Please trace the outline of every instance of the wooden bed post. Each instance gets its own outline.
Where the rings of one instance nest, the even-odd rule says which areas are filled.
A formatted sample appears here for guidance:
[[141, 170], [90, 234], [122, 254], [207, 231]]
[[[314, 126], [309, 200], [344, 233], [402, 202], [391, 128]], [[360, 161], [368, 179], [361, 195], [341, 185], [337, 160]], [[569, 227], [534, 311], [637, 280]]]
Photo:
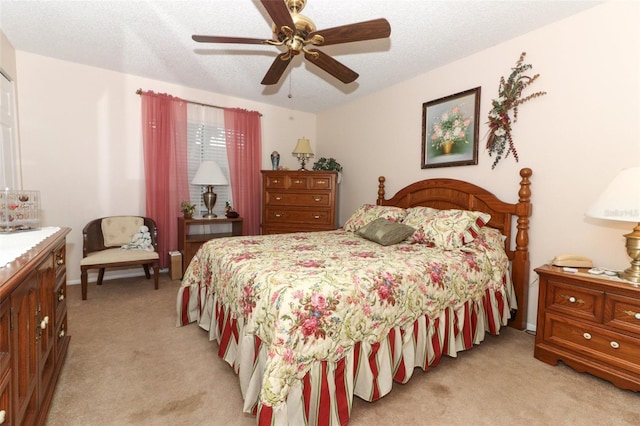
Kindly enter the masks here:
[[385, 181], [385, 177], [381, 175], [378, 179], [379, 183], [378, 196], [376, 204], [378, 205], [382, 205], [385, 197], [385, 187], [384, 183]]
[[530, 262], [528, 248], [529, 239], [528, 235], [529, 223], [529, 218], [532, 213], [530, 182], [532, 171], [530, 168], [523, 168], [520, 172], [521, 180], [519, 193], [519, 201], [516, 208], [517, 220], [517, 233], [515, 239], [516, 248], [512, 265], [512, 277], [514, 284], [518, 306], [518, 309], [515, 316], [510, 323], [512, 327], [522, 330], [526, 328], [527, 321], [526, 314], [528, 305], [529, 277]]

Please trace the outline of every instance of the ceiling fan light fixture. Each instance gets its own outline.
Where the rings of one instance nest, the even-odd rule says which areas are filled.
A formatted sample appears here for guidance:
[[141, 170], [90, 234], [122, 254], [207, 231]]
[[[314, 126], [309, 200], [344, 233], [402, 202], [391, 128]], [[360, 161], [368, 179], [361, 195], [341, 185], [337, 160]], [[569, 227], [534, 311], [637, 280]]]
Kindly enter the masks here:
[[307, 46], [323, 46], [386, 38], [390, 36], [391, 30], [389, 23], [386, 19], [382, 18], [329, 28], [318, 31], [311, 19], [299, 13], [306, 4], [306, 0], [259, 0], [273, 21], [272, 29], [274, 37], [270, 40], [241, 37], [207, 36], [193, 35], [193, 40], [197, 42], [217, 43], [262, 44], [286, 47], [287, 51], [278, 55], [273, 61], [261, 83], [265, 85], [277, 84], [289, 65], [294, 56], [304, 52], [304, 58], [310, 60], [316, 66], [347, 85], [358, 78], [359, 74], [320, 50], [307, 48]]

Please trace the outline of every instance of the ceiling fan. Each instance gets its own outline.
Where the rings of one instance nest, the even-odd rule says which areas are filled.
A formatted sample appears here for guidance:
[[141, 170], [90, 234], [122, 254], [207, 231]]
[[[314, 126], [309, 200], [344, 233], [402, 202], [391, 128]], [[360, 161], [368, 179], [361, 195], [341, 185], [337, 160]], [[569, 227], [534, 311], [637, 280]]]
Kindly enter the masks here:
[[317, 66], [344, 83], [350, 83], [356, 80], [359, 74], [321, 51], [309, 46], [321, 46], [384, 38], [389, 37], [391, 29], [388, 21], [383, 18], [346, 25], [317, 31], [314, 23], [307, 17], [299, 13], [305, 6], [307, 0], [261, 0], [262, 4], [274, 22], [273, 27], [274, 39], [266, 39], [236, 37], [193, 35], [192, 39], [197, 42], [212, 43], [263, 44], [286, 47], [287, 51], [277, 56], [261, 82], [264, 85], [272, 85], [278, 82], [294, 56], [303, 52], [306, 59], [311, 63]]

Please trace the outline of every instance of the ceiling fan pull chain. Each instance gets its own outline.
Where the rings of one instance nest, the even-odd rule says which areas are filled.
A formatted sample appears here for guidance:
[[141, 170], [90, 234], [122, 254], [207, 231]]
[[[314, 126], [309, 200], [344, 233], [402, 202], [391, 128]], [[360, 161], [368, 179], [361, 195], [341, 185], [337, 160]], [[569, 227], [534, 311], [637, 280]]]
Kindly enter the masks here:
[[288, 98], [291, 99], [293, 97], [291, 92], [292, 84], [292, 80], [293, 68], [290, 72], [289, 77], [289, 89]]

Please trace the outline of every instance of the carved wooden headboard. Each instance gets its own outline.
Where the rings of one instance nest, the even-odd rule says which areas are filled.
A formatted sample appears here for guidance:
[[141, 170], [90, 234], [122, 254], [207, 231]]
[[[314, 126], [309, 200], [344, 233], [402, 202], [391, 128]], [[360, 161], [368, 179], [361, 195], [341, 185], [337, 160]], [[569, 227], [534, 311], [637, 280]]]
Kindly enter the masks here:
[[531, 168], [522, 168], [520, 172], [520, 187], [518, 193], [518, 203], [509, 203], [501, 200], [488, 190], [468, 182], [445, 178], [428, 179], [413, 183], [400, 190], [389, 199], [385, 199], [385, 176], [378, 177], [379, 184], [377, 204], [396, 206], [405, 208], [423, 206], [441, 209], [460, 209], [486, 212], [492, 216], [488, 225], [499, 230], [505, 237], [505, 251], [512, 264], [512, 279], [517, 299], [518, 309], [510, 322], [511, 327], [522, 329], [526, 328], [529, 278], [529, 262], [528, 241], [529, 218], [532, 213], [530, 182], [532, 172]]

